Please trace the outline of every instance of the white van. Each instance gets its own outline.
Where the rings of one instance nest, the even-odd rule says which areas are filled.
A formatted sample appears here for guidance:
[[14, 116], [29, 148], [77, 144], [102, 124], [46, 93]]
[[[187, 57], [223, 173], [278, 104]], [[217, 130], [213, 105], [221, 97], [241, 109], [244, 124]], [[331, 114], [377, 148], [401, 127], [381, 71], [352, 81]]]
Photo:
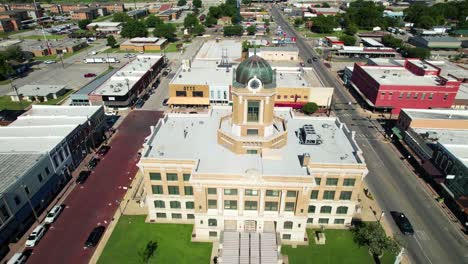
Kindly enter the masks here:
[[25, 254], [21, 253], [15, 253], [9, 260], [7, 263], [8, 264], [21, 264], [26, 263], [27, 257]]

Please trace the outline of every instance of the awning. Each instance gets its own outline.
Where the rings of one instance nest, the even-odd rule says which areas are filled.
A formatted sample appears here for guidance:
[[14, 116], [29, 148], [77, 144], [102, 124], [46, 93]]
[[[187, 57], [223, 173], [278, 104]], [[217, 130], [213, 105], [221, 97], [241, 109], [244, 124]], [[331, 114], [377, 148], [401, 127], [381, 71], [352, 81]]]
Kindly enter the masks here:
[[278, 107], [290, 107], [294, 109], [298, 109], [302, 108], [302, 106], [306, 103], [304, 102], [305, 103], [299, 102], [275, 102], [275, 106]]
[[170, 105], [209, 105], [210, 103], [209, 98], [201, 97], [170, 97], [167, 103]]
[[403, 139], [403, 136], [401, 134], [401, 130], [397, 127], [396, 126], [392, 128], [392, 131], [395, 136], [398, 137], [399, 140]]

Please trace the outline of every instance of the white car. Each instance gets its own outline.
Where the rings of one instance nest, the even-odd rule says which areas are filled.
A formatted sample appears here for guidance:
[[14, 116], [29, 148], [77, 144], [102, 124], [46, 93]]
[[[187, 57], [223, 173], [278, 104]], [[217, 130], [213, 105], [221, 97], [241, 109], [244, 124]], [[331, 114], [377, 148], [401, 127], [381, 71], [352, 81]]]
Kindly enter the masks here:
[[56, 205], [49, 211], [44, 221], [45, 224], [50, 224], [54, 222], [56, 220], [63, 209], [61, 205]]
[[34, 247], [44, 235], [46, 230], [44, 226], [42, 225], [38, 225], [29, 236], [25, 244], [27, 248], [28, 247]]
[[53, 64], [57, 62], [54, 60], [47, 60], [43, 62], [45, 63], [43, 64]]

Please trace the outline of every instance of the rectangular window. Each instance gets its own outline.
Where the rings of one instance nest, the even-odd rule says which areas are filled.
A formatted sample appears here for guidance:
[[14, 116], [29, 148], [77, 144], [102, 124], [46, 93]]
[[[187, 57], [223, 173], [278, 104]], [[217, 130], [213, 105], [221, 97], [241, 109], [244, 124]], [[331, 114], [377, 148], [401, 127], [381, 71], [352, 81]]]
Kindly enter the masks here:
[[179, 187], [177, 186], [168, 186], [168, 191], [169, 195], [179, 195], [180, 191], [179, 193]]
[[259, 120], [259, 115], [260, 101], [248, 101], [247, 110], [247, 121], [250, 122], [258, 122]]
[[195, 219], [195, 218], [194, 214], [187, 214], [187, 219]]
[[43, 180], [42, 174], [38, 174], [37, 177], [39, 181], [40, 182], [44, 181]]
[[161, 200], [155, 200], [154, 203], [154, 207], [157, 208], [165, 208], [165, 202]]
[[293, 202], [286, 202], [285, 205], [285, 211], [291, 212], [294, 211], [295, 205], [295, 203]]
[[0, 208], [0, 219], [4, 222], [8, 220], [9, 219], [11, 215], [7, 209], [5, 205], [2, 205]]
[[291, 238], [291, 234], [283, 234], [282, 237], [282, 239], [286, 240], [290, 240]]
[[355, 184], [355, 179], [351, 178], [345, 178], [343, 181], [343, 186], [354, 186]]
[[313, 190], [311, 193], [310, 199], [314, 199], [314, 200], [318, 198], [319, 191], [317, 190]]
[[248, 210], [257, 210], [257, 201], [245, 201], [245, 208], [243, 209]]
[[329, 219], [327, 218], [319, 218], [319, 224], [328, 224], [329, 223]]
[[194, 202], [190, 201], [186, 202], [186, 209], [194, 209]]
[[326, 181], [326, 185], [329, 186], [337, 186], [338, 182], [338, 178], [327, 178]]
[[166, 218], [166, 213], [156, 213], [156, 217], [159, 218]]
[[183, 174], [183, 180], [185, 181], [189, 181], [191, 176], [191, 174]]
[[308, 218], [307, 221], [308, 224], [313, 224], [313, 218]]
[[179, 201], [170, 201], [170, 208], [175, 209], [180, 209], [181, 207], [181, 205]]
[[335, 219], [334, 222], [334, 224], [344, 224], [345, 220], [346, 219]]
[[46, 175], [49, 175], [50, 171], [48, 167], [46, 167], [45, 170]]
[[191, 186], [184, 186], [184, 194], [188, 196], [192, 196], [193, 194], [193, 187]]
[[152, 193], [155, 194], [163, 194], [163, 187], [160, 185], [153, 185], [151, 186], [152, 188]]
[[335, 195], [335, 191], [324, 191], [323, 195], [323, 199], [326, 200], [334, 200]]
[[187, 95], [186, 91], [176, 91], [176, 97], [186, 97]]
[[230, 209], [234, 210], [237, 209], [237, 201], [235, 200], [225, 200], [224, 203], [224, 209]]
[[320, 186], [321, 182], [321, 178], [315, 177], [315, 181], [316, 185]]
[[217, 99], [221, 99], [221, 92], [219, 89], [217, 92]]
[[297, 192], [295, 191], [287, 191], [287, 197], [294, 197], [294, 199], [297, 195]]
[[258, 129], [247, 129], [247, 135], [253, 135], [251, 136], [256, 135], [254, 136], [258, 135]]
[[411, 97], [411, 92], [408, 92], [406, 96], [406, 99], [410, 99]]
[[237, 195], [237, 189], [224, 189], [224, 194], [227, 195]]
[[421, 100], [424, 100], [426, 96], [426, 93], [422, 93], [421, 98]]
[[172, 213], [171, 217], [173, 218], [171, 219], [181, 219], [182, 218], [182, 214], [178, 213]]
[[277, 99], [281, 99], [281, 95], [277, 95]]
[[404, 94], [405, 93], [399, 92], [399, 100], [401, 100], [403, 98]]
[[385, 92], [381, 92], [381, 99], [385, 99]]
[[253, 149], [249, 149], [245, 152], [248, 154], [256, 154], [259, 152], [257, 150]]
[[340, 196], [340, 200], [351, 200], [352, 192], [350, 191], [341, 191]]
[[278, 197], [280, 192], [279, 190], [266, 190], [266, 196], [274, 197]]
[[433, 93], [430, 93], [428, 99], [431, 100], [433, 99]]
[[277, 211], [278, 209], [278, 203], [276, 202], [265, 202], [265, 211]]
[[389, 97], [387, 98], [391, 100], [393, 95], [393, 92], [389, 92]]
[[19, 196], [15, 196], [14, 199], [16, 205], [19, 205], [21, 202], [21, 198], [20, 200]]
[[208, 200], [208, 209], [217, 209], [217, 200]]
[[413, 97], [413, 99], [418, 99], [419, 94], [417, 93], [415, 93]]
[[214, 96], [214, 91], [212, 91], [214, 90], [210, 91], [210, 98], [214, 100], [215, 99]]
[[209, 233], [209, 237], [217, 237], [217, 232], [215, 231], [210, 231]]
[[159, 173], [149, 173], [150, 177], [150, 180], [161, 180], [161, 174]]
[[309, 205], [308, 208], [308, 213], [315, 213], [316, 208], [317, 207], [313, 205]]
[[203, 97], [203, 91], [193, 91], [192, 94], [193, 97]]
[[178, 179], [178, 175], [175, 173], [167, 173], [166, 176], [167, 181], [177, 181]]
[[215, 188], [208, 188], [207, 193], [210, 195], [216, 195], [217, 193], [217, 189]]
[[245, 195], [248, 196], [258, 196], [258, 190], [248, 189], [245, 190]]
[[228, 92], [224, 91], [224, 96], [223, 94], [224, 100], [227, 100], [227, 93]]

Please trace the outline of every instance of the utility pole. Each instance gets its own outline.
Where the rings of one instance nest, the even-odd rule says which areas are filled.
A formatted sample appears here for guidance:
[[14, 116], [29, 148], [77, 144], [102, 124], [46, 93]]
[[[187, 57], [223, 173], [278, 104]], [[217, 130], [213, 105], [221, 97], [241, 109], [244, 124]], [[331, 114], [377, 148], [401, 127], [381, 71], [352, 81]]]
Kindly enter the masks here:
[[63, 57], [62, 53], [59, 53], [60, 61], [61, 59], [62, 68], [66, 68], [64, 66]]
[[23, 184], [21, 187], [22, 187], [24, 193], [25, 193], [29, 206], [30, 206], [36, 221], [37, 221], [38, 224], [40, 224], [40, 221], [38, 216], [33, 206], [29, 197], [29, 195], [26, 191], [27, 186]]
[[23, 109], [22, 99], [19, 94], [16, 85], [13, 84], [13, 78], [11, 78], [10, 83], [12, 89], [15, 93], [19, 101], [21, 109]]

